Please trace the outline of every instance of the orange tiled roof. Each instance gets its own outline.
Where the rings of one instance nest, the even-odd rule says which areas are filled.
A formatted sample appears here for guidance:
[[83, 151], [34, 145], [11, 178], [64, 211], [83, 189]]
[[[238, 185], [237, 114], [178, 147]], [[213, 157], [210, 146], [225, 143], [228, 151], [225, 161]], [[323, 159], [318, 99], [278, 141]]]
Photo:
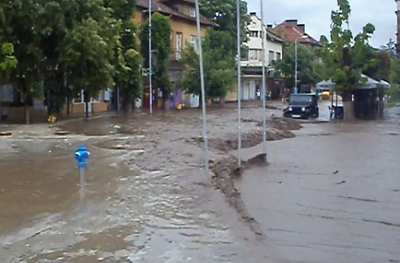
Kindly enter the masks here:
[[[278, 25], [272, 30], [279, 35], [284, 39], [288, 41], [293, 42], [298, 38], [298, 42], [305, 44], [310, 44], [316, 46], [321, 46], [321, 43], [309, 35], [305, 33], [304, 34], [298, 30], [293, 26], [286, 25], [283, 23]], [[304, 36], [306, 36], [306, 38], [300, 38]]]
[[[152, 2], [152, 11], [154, 12], [158, 12], [178, 17], [191, 21], [196, 21], [196, 19], [197, 18], [186, 15], [171, 8], [165, 4], [160, 0], [151, 0]], [[137, 6], [142, 8], [144, 9], [148, 9], [149, 7], [149, 1], [147, 0], [137, 0]], [[200, 18], [200, 22], [203, 24], [213, 26], [217, 26], [217, 24], [201, 15]]]

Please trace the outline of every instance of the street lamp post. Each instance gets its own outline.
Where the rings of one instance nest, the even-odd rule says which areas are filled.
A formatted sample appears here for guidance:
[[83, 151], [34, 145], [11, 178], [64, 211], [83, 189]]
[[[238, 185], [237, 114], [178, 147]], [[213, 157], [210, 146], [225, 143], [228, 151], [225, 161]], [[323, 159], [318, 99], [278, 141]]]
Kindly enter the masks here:
[[153, 103], [153, 99], [152, 80], [152, 0], [149, 0], [148, 4], [149, 4], [149, 47], [149, 55], [148, 53], [149, 59], [149, 76], [148, 74], [149, 80], [149, 100], [150, 114], [152, 114]]
[[236, 0], [237, 16], [237, 70], [237, 82], [238, 88], [237, 86], [238, 100], [238, 153], [238, 162], [239, 166], [241, 166], [242, 158], [242, 144], [241, 117], [241, 102], [242, 98], [241, 77], [241, 38], [240, 17], [241, 14], [240, 9], [240, 0]]
[[263, 153], [266, 154], [267, 152], [267, 148], [266, 143], [267, 139], [266, 124], [266, 89], [265, 62], [265, 40], [267, 36], [267, 30], [268, 29], [264, 27], [264, 19], [263, 4], [263, 0], [260, 0], [261, 22], [262, 42], [262, 86], [263, 106]]
[[201, 36], [200, 17], [199, 4], [199, 0], [195, 0], [196, 19], [197, 35], [197, 39], [199, 55], [200, 80], [201, 91], [202, 111], [203, 131], [204, 149], [204, 155], [205, 171], [208, 176], [209, 174], [209, 167], [208, 144], [207, 127], [206, 116], [206, 95], [204, 79], [204, 68], [203, 61], [202, 40]]
[[296, 95], [297, 91], [298, 73], [298, 66], [297, 59], [298, 61], [297, 54], [297, 45], [298, 39], [303, 39], [308, 37], [306, 36], [303, 36], [296, 38], [294, 42], [295, 42], [295, 83], [294, 92]]

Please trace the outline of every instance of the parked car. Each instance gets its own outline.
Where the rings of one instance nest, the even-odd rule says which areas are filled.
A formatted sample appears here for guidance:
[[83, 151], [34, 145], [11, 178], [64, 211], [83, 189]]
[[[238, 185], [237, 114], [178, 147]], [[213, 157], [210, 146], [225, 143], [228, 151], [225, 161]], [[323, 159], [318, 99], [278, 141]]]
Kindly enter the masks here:
[[321, 94], [321, 98], [324, 100], [329, 100], [330, 98], [330, 91], [328, 90], [324, 90], [326, 91], [322, 91]]
[[289, 101], [288, 105], [283, 111], [283, 116], [293, 118], [319, 118], [318, 95], [311, 93], [301, 93], [299, 94], [292, 94]]

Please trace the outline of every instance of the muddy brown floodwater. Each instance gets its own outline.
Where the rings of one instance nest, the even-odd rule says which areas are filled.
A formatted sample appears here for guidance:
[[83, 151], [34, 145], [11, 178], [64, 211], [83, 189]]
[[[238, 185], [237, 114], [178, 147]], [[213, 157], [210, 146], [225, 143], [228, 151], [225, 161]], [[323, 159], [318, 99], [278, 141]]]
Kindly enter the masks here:
[[[378, 123], [348, 124], [315, 122], [311, 123], [280, 119], [282, 105], [270, 103], [268, 110], [268, 166], [259, 166], [261, 158], [251, 160], [241, 174], [232, 178], [205, 174], [203, 168], [201, 111], [195, 110], [157, 112], [152, 116], [139, 111], [128, 117], [112, 115], [96, 118], [61, 122], [56, 128], [42, 125], [0, 127], [2, 131], [12, 130], [12, 136], [0, 137], [0, 262], [72, 262], [76, 263], [107, 262], [199, 262], [374, 262], [394, 262], [400, 258], [395, 248], [399, 246], [398, 229], [399, 219], [395, 211], [399, 209], [398, 197], [400, 184], [395, 176], [399, 168], [396, 159], [398, 155], [398, 109], [391, 109], [388, 120]], [[233, 104], [223, 109], [212, 108], [207, 111], [210, 143], [210, 163], [215, 172], [218, 164], [234, 170], [237, 141], [237, 111]], [[243, 146], [247, 148], [244, 153], [248, 158], [260, 154], [262, 109], [255, 103], [243, 107]], [[79, 185], [79, 178], [72, 154], [82, 142], [91, 153], [84, 186]], [[328, 114], [322, 109], [321, 120], [325, 121]], [[58, 128], [70, 134], [55, 133]], [[235, 185], [242, 193], [235, 190]]]
[[[307, 125], [294, 139], [269, 143], [269, 166], [265, 168], [256, 168], [246, 171], [241, 180], [236, 182], [248, 210], [259, 222], [271, 246], [285, 262], [327, 263], [350, 262], [400, 262], [400, 176], [400, 135], [400, 123], [389, 121], [397, 118], [389, 118], [387, 122], [375, 123]], [[252, 149], [247, 149], [246, 154], [250, 155], [259, 151], [259, 146]], [[390, 111], [400, 113], [400, 107]]]

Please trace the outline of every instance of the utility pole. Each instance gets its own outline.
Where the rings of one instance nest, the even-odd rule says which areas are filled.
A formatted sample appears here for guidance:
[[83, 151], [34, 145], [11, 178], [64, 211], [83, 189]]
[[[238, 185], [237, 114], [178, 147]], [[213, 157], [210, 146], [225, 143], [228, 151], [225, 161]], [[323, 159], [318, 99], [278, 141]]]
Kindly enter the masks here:
[[153, 108], [152, 110], [153, 104], [153, 98], [152, 79], [152, 0], [149, 0], [148, 5], [149, 3], [149, 100], [150, 114], [152, 114]]
[[240, 0], [236, 0], [237, 16], [237, 82], [238, 88], [237, 86], [238, 100], [238, 164], [240, 167], [242, 160], [242, 140], [241, 121], [241, 101], [242, 97], [241, 78], [241, 38], [240, 17], [241, 14], [240, 9]]
[[199, 55], [200, 78], [201, 89], [202, 109], [203, 128], [204, 152], [205, 171], [207, 175], [208, 177], [209, 175], [209, 167], [208, 144], [207, 127], [206, 116], [206, 96], [204, 80], [204, 71], [203, 60], [202, 41], [201, 34], [200, 19], [199, 4], [199, 0], [195, 0], [196, 15], [197, 35]]
[[267, 30], [268, 30], [264, 25], [264, 19], [263, 4], [263, 0], [260, 0], [261, 17], [261, 21], [262, 43], [262, 86], [263, 106], [263, 153], [266, 154], [267, 152], [267, 148], [266, 143], [267, 139], [266, 122], [266, 86], [265, 65], [265, 40], [267, 36]]

